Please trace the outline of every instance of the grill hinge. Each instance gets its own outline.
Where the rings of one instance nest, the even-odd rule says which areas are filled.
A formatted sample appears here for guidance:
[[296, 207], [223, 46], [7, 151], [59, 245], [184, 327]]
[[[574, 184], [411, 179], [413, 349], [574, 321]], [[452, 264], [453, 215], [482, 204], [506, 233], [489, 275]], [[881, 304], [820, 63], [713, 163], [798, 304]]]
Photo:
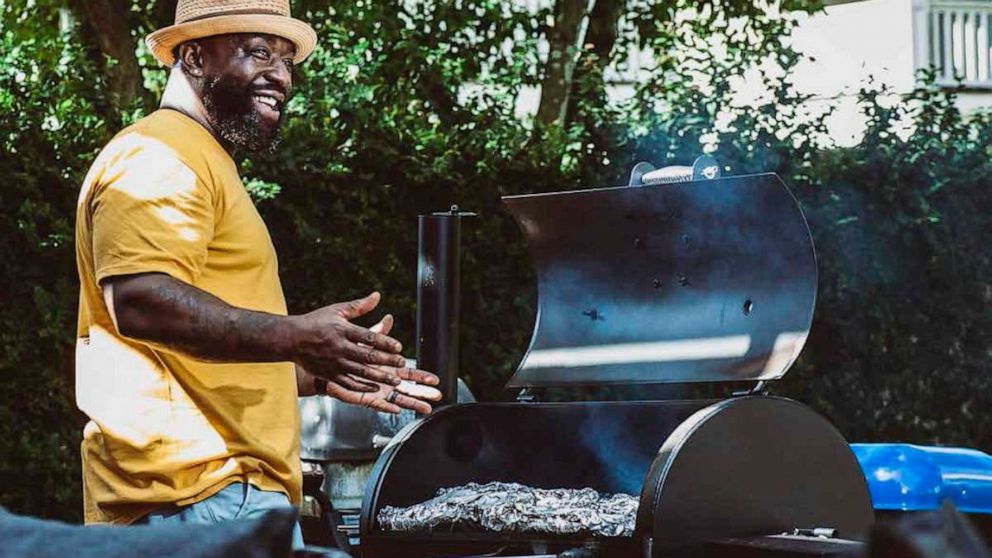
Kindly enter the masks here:
[[768, 382], [764, 380], [759, 380], [751, 387], [747, 389], [732, 392], [732, 396], [737, 397], [744, 396], [767, 395], [768, 386]]
[[538, 401], [535, 391], [528, 387], [521, 389], [516, 398], [516, 402], [527, 403], [534, 403]]

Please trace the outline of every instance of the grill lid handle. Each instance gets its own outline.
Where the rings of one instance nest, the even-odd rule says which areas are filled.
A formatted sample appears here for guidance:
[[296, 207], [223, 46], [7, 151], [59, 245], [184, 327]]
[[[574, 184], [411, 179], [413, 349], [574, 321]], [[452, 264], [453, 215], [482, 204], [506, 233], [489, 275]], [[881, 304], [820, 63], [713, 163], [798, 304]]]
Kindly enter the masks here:
[[697, 158], [692, 166], [668, 166], [658, 169], [648, 162], [637, 163], [632, 170], [628, 185], [630, 187], [638, 187], [646, 185], [675, 183], [708, 180], [712, 180], [721, 177], [720, 166], [712, 156], [702, 155]]

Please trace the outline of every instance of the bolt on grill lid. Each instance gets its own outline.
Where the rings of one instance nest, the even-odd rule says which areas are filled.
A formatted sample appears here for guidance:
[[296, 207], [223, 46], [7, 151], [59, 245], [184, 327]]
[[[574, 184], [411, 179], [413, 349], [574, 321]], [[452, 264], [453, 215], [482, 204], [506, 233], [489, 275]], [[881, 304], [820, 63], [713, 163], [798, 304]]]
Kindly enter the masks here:
[[503, 197], [526, 237], [536, 269], [539, 296], [537, 318], [529, 349], [507, 386], [520, 387], [646, 383], [682, 383], [780, 379], [801, 351], [811, 324], [817, 285], [817, 272], [812, 238], [799, 205], [776, 174], [761, 174], [685, 183]]

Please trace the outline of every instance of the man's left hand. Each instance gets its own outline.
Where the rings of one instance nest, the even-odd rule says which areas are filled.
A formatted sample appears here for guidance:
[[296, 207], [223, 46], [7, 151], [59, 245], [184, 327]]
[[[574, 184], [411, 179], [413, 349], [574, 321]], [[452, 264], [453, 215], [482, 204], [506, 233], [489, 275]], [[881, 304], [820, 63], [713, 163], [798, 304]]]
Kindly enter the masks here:
[[372, 392], [364, 391], [356, 391], [345, 387], [334, 381], [329, 381], [326, 390], [327, 395], [334, 397], [344, 402], [361, 406], [384, 412], [397, 413], [404, 409], [409, 409], [421, 414], [431, 413], [432, 408], [430, 402], [440, 400], [443, 394], [435, 388], [421, 383], [427, 380], [426, 375], [436, 380], [435, 376], [423, 371], [411, 369], [399, 369], [395, 372], [405, 380], [416, 378], [417, 380], [405, 381], [396, 386], [388, 385], [363, 379], [358, 381], [364, 384], [376, 386], [377, 390]]
[[[405, 408], [421, 414], [428, 414], [432, 409], [430, 402], [440, 401], [442, 393], [434, 387], [440, 383], [438, 377], [428, 372], [411, 368], [401, 368], [378, 365], [374, 367], [399, 376], [402, 381], [399, 385], [394, 386], [349, 375], [342, 375], [335, 379], [327, 381], [326, 394], [347, 403], [361, 406], [384, 412], [398, 413]], [[387, 336], [394, 323], [392, 315], [386, 315], [380, 322], [369, 329]]]

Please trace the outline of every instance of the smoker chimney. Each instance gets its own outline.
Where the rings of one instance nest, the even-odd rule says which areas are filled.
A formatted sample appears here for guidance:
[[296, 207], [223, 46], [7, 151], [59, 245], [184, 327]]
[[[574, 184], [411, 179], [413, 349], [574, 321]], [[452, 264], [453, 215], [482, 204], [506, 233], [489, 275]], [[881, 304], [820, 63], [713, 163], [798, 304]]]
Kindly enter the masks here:
[[443, 398], [438, 405], [449, 405], [457, 402], [459, 362], [460, 259], [460, 223], [462, 218], [476, 215], [472, 213], [460, 212], [457, 206], [452, 206], [450, 211], [418, 216], [419, 237], [418, 246], [418, 276], [416, 322], [416, 356], [418, 368], [438, 375]]

